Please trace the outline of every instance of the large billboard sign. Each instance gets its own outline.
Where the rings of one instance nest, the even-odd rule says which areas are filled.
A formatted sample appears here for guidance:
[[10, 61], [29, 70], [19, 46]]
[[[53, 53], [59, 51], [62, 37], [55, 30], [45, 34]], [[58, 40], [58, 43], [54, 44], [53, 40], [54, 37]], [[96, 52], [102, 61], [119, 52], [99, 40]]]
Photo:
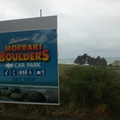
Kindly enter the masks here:
[[0, 22], [0, 102], [14, 103], [35, 104], [59, 104], [59, 92], [58, 71], [57, 46], [57, 16], [53, 16], [49, 17], [45, 17], [33, 18], [17, 20], [3, 21]]

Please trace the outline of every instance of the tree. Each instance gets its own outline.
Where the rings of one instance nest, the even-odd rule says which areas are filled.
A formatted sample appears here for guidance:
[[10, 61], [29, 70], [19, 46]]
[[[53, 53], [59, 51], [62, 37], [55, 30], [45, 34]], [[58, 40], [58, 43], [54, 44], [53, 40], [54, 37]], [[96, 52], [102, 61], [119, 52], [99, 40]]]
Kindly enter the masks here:
[[105, 58], [103, 56], [101, 60], [101, 65], [106, 66], [107, 64], [107, 62]]
[[115, 60], [112, 64], [115, 68], [116, 67], [120, 66], [120, 61], [119, 60]]
[[81, 56], [79, 56], [75, 59], [74, 63], [79, 64], [81, 65], [86, 64], [88, 63], [88, 59], [90, 59], [90, 58], [86, 53]]
[[86, 54], [81, 55], [83, 56], [79, 56], [75, 59], [74, 63], [82, 65], [86, 65], [86, 64], [98, 66], [106, 66], [107, 64], [107, 62], [105, 58], [102, 58], [99, 56], [96, 58], [90, 56], [85, 53]]

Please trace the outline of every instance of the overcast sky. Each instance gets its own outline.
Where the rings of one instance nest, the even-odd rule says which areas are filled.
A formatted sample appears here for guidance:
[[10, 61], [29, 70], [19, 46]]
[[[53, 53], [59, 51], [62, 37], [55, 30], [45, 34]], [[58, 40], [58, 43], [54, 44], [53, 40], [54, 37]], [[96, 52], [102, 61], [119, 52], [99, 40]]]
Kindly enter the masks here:
[[83, 55], [85, 53], [93, 57], [101, 56], [102, 57], [120, 57], [120, 0], [0, 0], [0, 21], [7, 20], [15, 19], [19, 19], [35, 17], [39, 17], [40, 15], [40, 9], [42, 9], [42, 15], [43, 17], [57, 15], [58, 17], [58, 57], [61, 58], [75, 58], [79, 55]]

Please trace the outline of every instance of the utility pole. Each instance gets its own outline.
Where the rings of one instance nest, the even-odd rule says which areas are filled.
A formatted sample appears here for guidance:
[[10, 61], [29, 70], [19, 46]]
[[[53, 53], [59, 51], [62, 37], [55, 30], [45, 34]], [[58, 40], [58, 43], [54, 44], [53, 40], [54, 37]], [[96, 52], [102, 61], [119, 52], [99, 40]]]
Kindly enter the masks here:
[[40, 8], [40, 17], [42, 17], [42, 10]]

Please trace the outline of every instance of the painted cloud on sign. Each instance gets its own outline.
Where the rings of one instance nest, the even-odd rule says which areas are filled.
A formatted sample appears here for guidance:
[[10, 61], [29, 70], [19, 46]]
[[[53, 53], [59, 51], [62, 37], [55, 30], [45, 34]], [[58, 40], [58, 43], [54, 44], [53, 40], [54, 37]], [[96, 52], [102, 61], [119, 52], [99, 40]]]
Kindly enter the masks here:
[[39, 31], [39, 33], [35, 33], [34, 36], [31, 37], [35, 37], [35, 35], [37, 39], [32, 42], [36, 43], [40, 43], [44, 44], [42, 43], [46, 44], [44, 43], [52, 44], [56, 43], [56, 30], [41, 30], [43, 31]]

